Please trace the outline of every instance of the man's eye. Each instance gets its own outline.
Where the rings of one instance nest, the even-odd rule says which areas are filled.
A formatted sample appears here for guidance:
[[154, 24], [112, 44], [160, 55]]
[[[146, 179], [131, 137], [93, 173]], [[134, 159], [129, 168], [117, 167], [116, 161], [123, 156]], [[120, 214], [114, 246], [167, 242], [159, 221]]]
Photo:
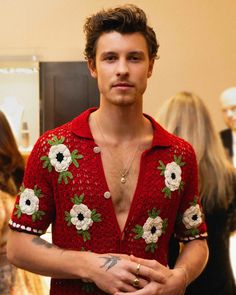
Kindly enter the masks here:
[[135, 61], [139, 61], [142, 59], [138, 56], [131, 56], [128, 58], [132, 61], [137, 62]]
[[104, 59], [108, 61], [112, 61], [116, 60], [116, 57], [114, 56], [106, 56]]

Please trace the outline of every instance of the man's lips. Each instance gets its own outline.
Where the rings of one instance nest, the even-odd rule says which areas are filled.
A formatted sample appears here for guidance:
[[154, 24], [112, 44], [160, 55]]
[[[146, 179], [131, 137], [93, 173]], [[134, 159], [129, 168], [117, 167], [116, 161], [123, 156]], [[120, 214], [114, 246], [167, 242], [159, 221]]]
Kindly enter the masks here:
[[126, 82], [119, 82], [112, 84], [112, 87], [115, 87], [120, 88], [118, 87], [122, 88], [133, 87], [133, 84]]

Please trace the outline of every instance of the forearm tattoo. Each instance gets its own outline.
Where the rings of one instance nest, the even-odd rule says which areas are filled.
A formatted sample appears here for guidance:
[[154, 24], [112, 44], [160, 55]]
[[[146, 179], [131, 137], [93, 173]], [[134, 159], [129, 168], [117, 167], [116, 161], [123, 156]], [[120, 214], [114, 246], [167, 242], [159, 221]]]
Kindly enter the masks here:
[[45, 240], [40, 238], [41, 237], [34, 237], [32, 240], [33, 243], [40, 246], [44, 246], [49, 249], [52, 248], [56, 248], [58, 247], [50, 243]]
[[114, 266], [119, 262], [117, 261], [122, 259], [121, 258], [116, 256], [110, 255], [109, 257], [105, 256], [107, 257], [98, 257], [104, 259], [105, 259], [105, 263], [101, 266], [100, 266], [101, 268], [106, 267], [106, 271], [108, 270]]

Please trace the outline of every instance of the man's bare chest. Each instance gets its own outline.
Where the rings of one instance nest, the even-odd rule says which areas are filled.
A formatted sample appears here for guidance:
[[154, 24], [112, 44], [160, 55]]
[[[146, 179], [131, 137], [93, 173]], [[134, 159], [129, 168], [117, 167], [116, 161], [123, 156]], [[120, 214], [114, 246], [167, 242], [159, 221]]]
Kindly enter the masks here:
[[125, 161], [120, 160], [115, 158], [113, 159], [105, 152], [101, 155], [102, 159], [102, 163], [107, 184], [111, 193], [114, 207], [115, 211], [126, 210], [128, 209], [132, 201], [136, 188], [138, 180], [140, 168], [140, 161], [141, 153], [138, 152], [134, 159], [129, 167], [125, 166], [126, 165]]

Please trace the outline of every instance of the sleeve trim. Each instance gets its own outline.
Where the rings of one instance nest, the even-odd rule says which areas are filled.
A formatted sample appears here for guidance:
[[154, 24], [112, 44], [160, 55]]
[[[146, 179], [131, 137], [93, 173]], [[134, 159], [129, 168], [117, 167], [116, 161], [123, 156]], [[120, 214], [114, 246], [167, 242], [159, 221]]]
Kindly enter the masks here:
[[25, 231], [30, 233], [39, 234], [40, 234], [40, 235], [45, 233], [47, 231], [45, 231], [38, 229], [33, 228], [28, 226], [22, 225], [18, 223], [12, 221], [12, 219], [10, 219], [9, 222], [10, 227], [14, 229], [17, 229], [19, 231]]
[[193, 236], [185, 237], [178, 237], [178, 236], [176, 237], [179, 241], [184, 242], [190, 241], [198, 239], [207, 238], [208, 235], [207, 232]]

